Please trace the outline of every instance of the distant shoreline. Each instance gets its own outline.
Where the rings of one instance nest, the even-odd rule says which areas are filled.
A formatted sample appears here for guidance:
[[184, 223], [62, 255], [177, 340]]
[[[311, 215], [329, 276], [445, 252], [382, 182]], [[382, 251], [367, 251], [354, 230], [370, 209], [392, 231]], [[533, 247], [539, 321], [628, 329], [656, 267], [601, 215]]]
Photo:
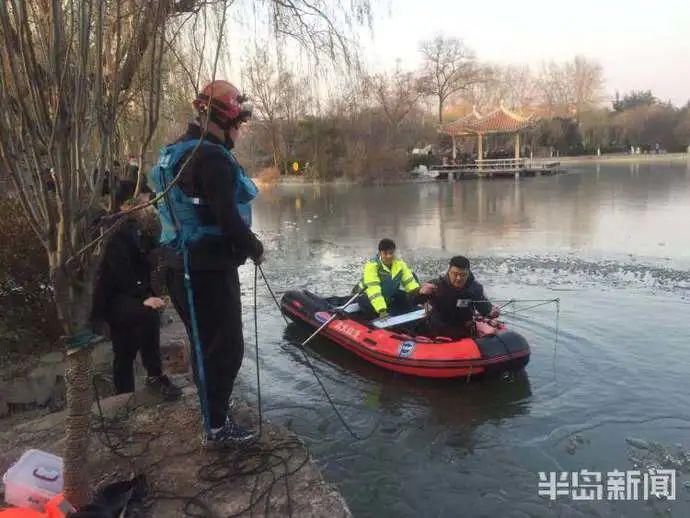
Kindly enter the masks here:
[[[675, 163], [690, 162], [690, 156], [686, 153], [670, 153], [666, 154], [643, 154], [639, 155], [619, 154], [575, 156], [551, 157], [535, 157], [535, 161], [542, 162], [560, 162], [562, 168], [572, 165], [599, 164], [603, 163], [610, 164], [657, 163]], [[374, 176], [360, 181], [342, 178], [327, 180], [322, 180], [300, 176], [281, 176], [275, 184], [284, 185], [373, 185], [407, 183], [415, 183], [438, 182], [435, 178], [411, 177], [408, 171], [397, 175], [386, 174], [378, 177]]]
[[621, 154], [613, 154], [597, 156], [596, 155], [576, 156], [555, 157], [549, 158], [539, 158], [540, 161], [545, 160], [559, 161], [561, 165], [568, 164], [615, 163], [654, 163], [677, 162], [682, 162], [690, 160], [690, 158], [687, 153], [669, 153], [667, 154], [643, 154], [639, 155]]

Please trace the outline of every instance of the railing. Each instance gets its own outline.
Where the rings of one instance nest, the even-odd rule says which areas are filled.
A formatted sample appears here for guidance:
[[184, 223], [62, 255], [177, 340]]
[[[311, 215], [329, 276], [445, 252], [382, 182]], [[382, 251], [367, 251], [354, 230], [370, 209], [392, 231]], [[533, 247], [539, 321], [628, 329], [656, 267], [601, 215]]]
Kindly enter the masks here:
[[430, 171], [441, 172], [465, 171], [469, 172], [490, 171], [494, 172], [507, 171], [514, 172], [529, 169], [540, 169], [544, 170], [556, 168], [561, 164], [558, 162], [539, 159], [519, 158], [503, 158], [499, 159], [488, 159], [476, 160], [470, 163], [458, 164], [452, 165], [450, 164], [430, 166]]
[[504, 159], [489, 159], [475, 160], [474, 162], [455, 165], [441, 165], [433, 166], [429, 169], [437, 171], [477, 170], [510, 171], [525, 169], [528, 159], [524, 158], [506, 158]]

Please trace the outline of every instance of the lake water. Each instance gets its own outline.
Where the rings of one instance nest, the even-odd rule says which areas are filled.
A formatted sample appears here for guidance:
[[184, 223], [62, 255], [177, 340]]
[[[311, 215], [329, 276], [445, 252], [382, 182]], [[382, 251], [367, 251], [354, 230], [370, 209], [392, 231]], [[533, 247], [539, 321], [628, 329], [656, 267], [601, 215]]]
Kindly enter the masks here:
[[[374, 367], [327, 341], [317, 339], [308, 349], [314, 366], [349, 425], [364, 440], [355, 440], [339, 422], [297, 346], [306, 336], [302, 329], [286, 326], [260, 280], [258, 290], [263, 401], [270, 419], [292, 427], [307, 444], [329, 480], [339, 486], [356, 516], [690, 516], [690, 504], [690, 256], [690, 172], [684, 164], [579, 166], [560, 176], [515, 180], [479, 180], [375, 186], [281, 186], [264, 190], [255, 208], [255, 226], [268, 248], [265, 272], [275, 291], [304, 287], [321, 294], [347, 294], [359, 278], [362, 263], [373, 254], [381, 237], [396, 239], [400, 253], [424, 280], [443, 272], [449, 255], [462, 254], [471, 257], [474, 272], [492, 299], [560, 299], [560, 315], [553, 304], [505, 315], [505, 321], [529, 340], [533, 354], [524, 374], [508, 380], [430, 381], [393, 374]], [[606, 499], [607, 472], [632, 470], [640, 467], [676, 468], [676, 501], [649, 499], [629, 502]], [[566, 495], [551, 501], [538, 495], [539, 472], [583, 471], [603, 472], [603, 500], [577, 501]], [[252, 266], [243, 269], [247, 354], [237, 395], [256, 397], [252, 329]]]

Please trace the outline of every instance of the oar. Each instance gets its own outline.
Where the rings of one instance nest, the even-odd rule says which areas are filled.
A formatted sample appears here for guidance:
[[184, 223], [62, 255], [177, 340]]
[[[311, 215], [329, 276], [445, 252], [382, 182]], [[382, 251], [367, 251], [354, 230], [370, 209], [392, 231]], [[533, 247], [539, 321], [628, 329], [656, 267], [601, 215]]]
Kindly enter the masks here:
[[[338, 315], [337, 311], [325, 322], [300, 345], [303, 347], [313, 339], [317, 335], [331, 322], [335, 319]], [[361, 294], [363, 290], [361, 290], [356, 293], [343, 305], [335, 308], [339, 310], [346, 308], [349, 305]]]

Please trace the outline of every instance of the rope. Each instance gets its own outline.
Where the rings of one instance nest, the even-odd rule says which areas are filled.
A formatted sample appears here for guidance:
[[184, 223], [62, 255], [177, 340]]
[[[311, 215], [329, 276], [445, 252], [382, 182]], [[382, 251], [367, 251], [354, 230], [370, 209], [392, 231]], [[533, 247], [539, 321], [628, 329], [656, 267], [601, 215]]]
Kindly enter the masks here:
[[[512, 315], [520, 313], [539, 307], [549, 304], [555, 303], [559, 309], [560, 302], [560, 298], [555, 299], [551, 299], [540, 301], [540, 303], [529, 306], [525, 308], [518, 308], [512, 311], [506, 314]], [[523, 300], [514, 300], [510, 302], [526, 302]]]
[[209, 412], [208, 397], [206, 385], [204, 361], [194, 301], [189, 260], [189, 253], [188, 249], [185, 245], [183, 248], [184, 268], [184, 283], [190, 319], [191, 336], [196, 360], [196, 370], [198, 385], [198, 392], [201, 408], [203, 424], [205, 433], [209, 436], [211, 428]]
[[[553, 302], [561, 299], [517, 299], [513, 298], [509, 299], [493, 299], [492, 297], [491, 301], [496, 303], [501, 302], [508, 302], [506, 303], [517, 302], [529, 303], [538, 302]], [[473, 302], [478, 302], [477, 300]]]
[[[515, 301], [515, 299], [510, 299], [503, 304], [498, 307], [498, 311], [502, 310], [502, 309], [510, 304], [514, 303]], [[494, 302], [496, 302], [495, 300]]]
[[204, 518], [219, 516], [203, 498], [221, 489], [245, 484], [244, 479], [253, 477], [252, 488], [249, 492], [249, 503], [243, 508], [227, 517], [237, 517], [248, 513], [251, 517], [263, 499], [264, 504], [259, 513], [266, 517], [270, 515], [273, 492], [276, 485], [282, 481], [285, 487], [287, 512], [282, 509], [280, 515], [293, 517], [293, 502], [288, 479], [308, 464], [310, 457], [298, 440], [288, 440], [277, 443], [272, 448], [264, 448], [257, 444], [252, 444], [240, 450], [228, 451], [220, 455], [216, 459], [201, 467], [198, 472], [199, 481], [211, 484], [194, 494], [182, 496], [161, 491], [154, 495], [154, 499], [167, 500], [179, 500], [184, 502], [183, 512], [187, 517]]
[[[352, 429], [338, 409], [329, 392], [323, 383], [305, 347], [299, 347], [307, 365], [310, 369], [321, 389], [329, 404], [343, 426], [353, 439], [360, 441], [370, 438], [378, 428], [378, 422], [368, 434], [361, 436]], [[290, 324], [283, 313], [279, 302], [275, 296], [268, 280], [265, 275], [261, 266], [258, 266], [265, 283], [279, 311], [288, 325]]]
[[[542, 300], [536, 299], [532, 300], [524, 299], [519, 302], [536, 302], [538, 303], [524, 308], [518, 308], [510, 312], [504, 313], [506, 315], [516, 315], [535, 308], [554, 303], [556, 306], [556, 312], [555, 335], [553, 347], [553, 372], [554, 380], [557, 380], [557, 349], [560, 331], [560, 298], [553, 299], [546, 299]], [[510, 299], [503, 307], [513, 302], [518, 302], [518, 300]]]
[[[194, 494], [182, 495], [155, 489], [151, 494], [144, 495], [144, 506], [148, 508], [152, 500], [175, 500], [183, 502], [182, 512], [188, 517], [205, 518], [219, 516], [214, 510], [212, 501], [206, 501], [205, 497], [213, 498], [215, 492], [235, 486], [249, 484], [249, 476], [253, 479], [248, 505], [230, 516], [262, 514], [268, 518], [272, 507], [281, 509], [280, 515], [293, 516], [293, 498], [288, 478], [308, 464], [310, 457], [303, 444], [294, 438], [272, 443], [270, 447], [255, 441], [239, 449], [205, 453], [212, 456], [211, 460], [199, 468], [197, 475], [199, 480], [207, 485]], [[153, 442], [162, 438], [164, 432], [133, 432], [137, 440], [132, 441], [133, 433], [126, 424], [132, 415], [140, 407], [127, 405], [118, 415], [111, 418], [104, 417], [97, 386], [93, 379], [100, 424], [95, 429], [99, 441], [114, 455], [128, 462], [131, 471], [151, 479], [155, 469], [162, 463], [177, 458], [198, 454], [199, 447], [172, 452], [157, 460], [142, 466], [141, 460], [151, 453], [150, 447]], [[281, 502], [282, 494], [274, 495], [275, 486], [282, 482], [285, 488], [285, 503]], [[141, 439], [145, 442], [133, 452], [123, 451], [139, 445]], [[258, 509], [263, 502], [262, 509]]]
[[290, 323], [285, 315], [282, 310], [279, 302], [275, 295], [261, 266], [262, 265], [258, 265], [258, 268], [264, 281], [266, 286], [274, 301], [278, 309], [286, 324], [289, 325]]
[[260, 376], [259, 349], [258, 329], [257, 290], [258, 270], [261, 268], [259, 264], [255, 263], [253, 284], [254, 294], [254, 302], [253, 306], [254, 320], [255, 348], [256, 373], [259, 422], [257, 437], [260, 437], [262, 433], [262, 426], [263, 422], [262, 411], [261, 383]]
[[[263, 414], [259, 358], [258, 321], [258, 274], [259, 266], [255, 264], [254, 277], [254, 325], [259, 423], [259, 430], [255, 439], [249, 444], [238, 450], [219, 453], [217, 459], [199, 468], [198, 479], [211, 484], [190, 497], [162, 492], [158, 492], [153, 495], [154, 499], [184, 501], [184, 514], [189, 517], [200, 518], [216, 516], [210, 504], [204, 501], [204, 497], [223, 487], [228, 487], [247, 477], [254, 477], [253, 486], [247, 506], [230, 516], [238, 516], [248, 513], [253, 516], [255, 508], [264, 500], [263, 515], [269, 517], [275, 485], [283, 481], [285, 489], [287, 515], [293, 517], [293, 499], [289, 482], [289, 478], [309, 463], [309, 454], [299, 440], [288, 440], [279, 442], [268, 448], [260, 444], [259, 440], [262, 434]], [[131, 434], [115, 419], [107, 420], [104, 416], [94, 378], [93, 382], [100, 421], [99, 431], [104, 435], [103, 445], [115, 455], [129, 461], [133, 469], [137, 468], [133, 461], [149, 452], [150, 443], [159, 438], [160, 434], [142, 434], [148, 438], [137, 453], [127, 454], [122, 451], [131, 441]], [[166, 459], [195, 453], [197, 449], [167, 456]], [[303, 458], [298, 458], [296, 466], [290, 467], [291, 461], [297, 457], [298, 452]], [[127, 419], [134, 409], [127, 407], [125, 417], [118, 420]], [[165, 459], [161, 459], [148, 466], [148, 471]], [[267, 474], [269, 478], [268, 486], [261, 488], [266, 482]], [[112, 439], [110, 435], [116, 435], [117, 442]], [[189, 311], [194, 311], [193, 304]]]
[[[122, 412], [118, 412], [114, 417], [106, 418], [103, 412], [99, 390], [96, 380], [103, 376], [97, 375], [93, 377], [92, 382], [99, 419], [98, 426], [93, 426], [92, 429], [103, 446], [110, 450], [112, 454], [129, 462], [132, 471], [137, 471], [136, 459], [148, 453], [152, 442], [159, 438], [161, 434], [149, 432], [140, 432], [132, 433], [124, 423], [129, 420], [130, 416], [139, 406], [131, 407], [129, 403], [134, 400], [134, 395], [128, 400]], [[130, 453], [122, 451], [133, 447], [140, 441], [132, 441], [133, 436], [145, 439], [141, 447]], [[98, 435], [102, 433], [103, 439]]]

